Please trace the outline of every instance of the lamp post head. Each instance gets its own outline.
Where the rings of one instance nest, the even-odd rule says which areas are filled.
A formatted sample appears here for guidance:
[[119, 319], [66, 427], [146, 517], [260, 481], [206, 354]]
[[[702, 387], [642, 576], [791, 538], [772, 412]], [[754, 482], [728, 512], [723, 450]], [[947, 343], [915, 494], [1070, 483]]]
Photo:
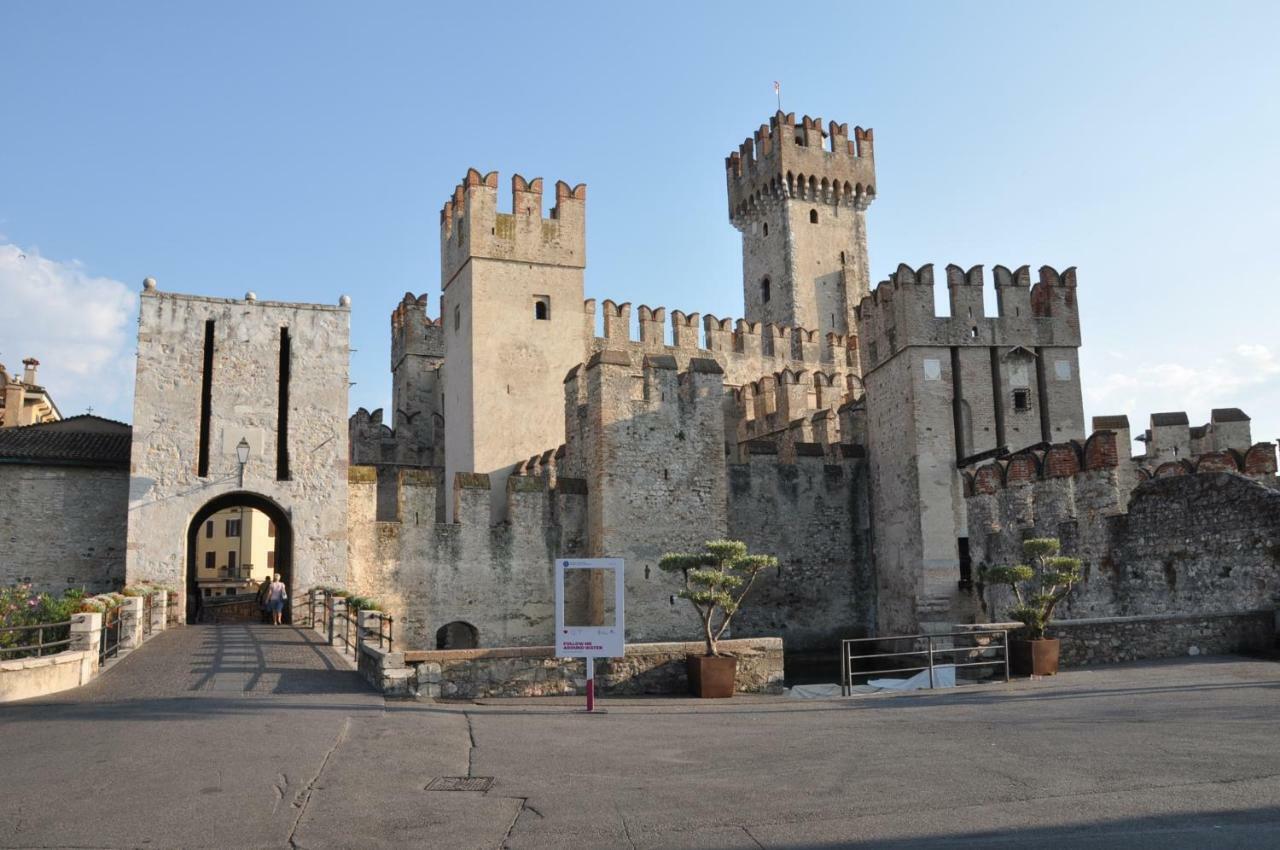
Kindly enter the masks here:
[[246, 464], [249, 457], [250, 450], [250, 446], [246, 438], [242, 437], [235, 449], [239, 463], [242, 467]]

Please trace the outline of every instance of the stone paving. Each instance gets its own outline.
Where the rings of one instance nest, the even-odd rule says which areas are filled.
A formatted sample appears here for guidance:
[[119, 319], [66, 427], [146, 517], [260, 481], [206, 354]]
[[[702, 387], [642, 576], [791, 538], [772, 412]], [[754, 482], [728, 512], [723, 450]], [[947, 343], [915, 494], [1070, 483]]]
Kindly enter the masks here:
[[[577, 714], [578, 700], [490, 700], [479, 703], [386, 702], [308, 631], [254, 625], [186, 628], [163, 633], [87, 688], [0, 709], [0, 847], [591, 848], [1080, 847], [1084, 848], [1280, 847], [1280, 745], [1274, 732], [1280, 668], [1271, 662], [1225, 656], [1063, 673], [1055, 679], [976, 687], [943, 693], [806, 702], [756, 696], [715, 703], [684, 699], [607, 699], [608, 715]], [[441, 777], [493, 778], [485, 792], [427, 790]]]

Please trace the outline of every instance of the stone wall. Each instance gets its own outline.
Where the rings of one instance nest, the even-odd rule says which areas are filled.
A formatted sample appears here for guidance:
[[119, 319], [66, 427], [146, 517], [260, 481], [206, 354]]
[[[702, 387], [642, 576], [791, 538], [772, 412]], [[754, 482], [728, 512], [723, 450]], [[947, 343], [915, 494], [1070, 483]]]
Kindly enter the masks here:
[[751, 454], [747, 463], [729, 465], [729, 536], [747, 543], [751, 551], [778, 555], [781, 569], [760, 574], [746, 605], [733, 621], [735, 635], [783, 635], [790, 652], [834, 648], [842, 638], [866, 635], [874, 628], [874, 578], [870, 564], [865, 461], [850, 459], [831, 465], [820, 452], [821, 447], [809, 443], [791, 463], [781, 463], [776, 454]]
[[1163, 615], [1101, 618], [1055, 621], [1050, 628], [1050, 635], [1061, 639], [1060, 663], [1064, 668], [1150, 659], [1263, 651], [1273, 649], [1276, 644], [1275, 609], [1226, 613]]
[[585, 492], [580, 482], [561, 478], [553, 488], [540, 478], [509, 477], [505, 487], [508, 521], [490, 524], [491, 484], [486, 475], [458, 475], [447, 492], [454, 505], [454, 522], [437, 523], [437, 502], [445, 497], [441, 470], [397, 469], [392, 521], [377, 520], [379, 495], [376, 470], [371, 467], [350, 467], [347, 505], [351, 572], [346, 586], [355, 593], [376, 597], [396, 618], [397, 644], [417, 649], [435, 648], [437, 630], [451, 622], [463, 621], [476, 629], [481, 647], [544, 644], [552, 635], [554, 611], [553, 558], [584, 555]]
[[[457, 699], [585, 694], [585, 660], [556, 658], [553, 647], [537, 647], [404, 653], [404, 663], [414, 670], [406, 686], [419, 695]], [[688, 694], [685, 656], [706, 651], [703, 643], [628, 644], [624, 659], [600, 659], [596, 666], [596, 692], [606, 696], [653, 694]], [[781, 693], [784, 675], [782, 639], [765, 638], [721, 641], [722, 650], [738, 657], [736, 690], [746, 693]]]
[[120, 589], [124, 584], [129, 473], [125, 470], [44, 465], [0, 464], [0, 579], [0, 585], [30, 582], [37, 591], [59, 594], [70, 588], [84, 588], [90, 594]]
[[[1237, 612], [1272, 607], [1280, 596], [1280, 495], [1274, 474], [1264, 472], [1254, 475], [1219, 471], [1161, 476], [1138, 484], [1129, 492], [1119, 476], [1115, 453], [1107, 450], [1115, 436], [1101, 431], [1078, 454], [1069, 446], [1051, 446], [1041, 460], [1024, 454], [1007, 460], [1003, 468], [984, 467], [975, 474], [968, 503], [975, 566], [1020, 563], [1022, 540], [1029, 537], [1058, 537], [1065, 553], [1082, 559], [1084, 579], [1056, 612], [1064, 619], [1182, 614], [1197, 611]], [[1011, 603], [1005, 588], [986, 588], [987, 614], [1001, 618]]]

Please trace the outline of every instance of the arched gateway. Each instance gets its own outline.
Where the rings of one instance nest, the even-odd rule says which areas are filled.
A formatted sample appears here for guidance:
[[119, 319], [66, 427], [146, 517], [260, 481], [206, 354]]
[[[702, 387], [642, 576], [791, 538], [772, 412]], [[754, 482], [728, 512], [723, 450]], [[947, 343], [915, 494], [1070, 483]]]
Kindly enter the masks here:
[[[161, 292], [148, 279], [141, 297], [131, 457], [126, 582], [155, 581], [184, 592], [183, 614], [194, 614], [197, 589], [201, 599], [253, 590], [244, 573], [250, 564], [257, 582], [269, 571], [283, 576], [292, 597], [318, 584], [344, 584], [347, 579], [347, 407], [350, 300], [335, 306], [258, 301], [251, 292], [243, 299], [218, 299]], [[250, 557], [248, 540], [250, 522], [261, 522], [273, 545]], [[196, 564], [197, 540], [203, 540], [200, 564]]]
[[[204, 505], [193, 517], [187, 531], [186, 608], [187, 622], [193, 622], [205, 601], [244, 596], [256, 592], [258, 584], [269, 576], [279, 575], [292, 598], [295, 587], [292, 565], [293, 533], [288, 514], [273, 501], [259, 494], [237, 491], [216, 497]], [[266, 556], [259, 559], [253, 557], [256, 550]], [[289, 607], [285, 606], [285, 622], [289, 621]], [[250, 541], [248, 553], [244, 550], [246, 540]], [[223, 544], [220, 552], [217, 543]]]

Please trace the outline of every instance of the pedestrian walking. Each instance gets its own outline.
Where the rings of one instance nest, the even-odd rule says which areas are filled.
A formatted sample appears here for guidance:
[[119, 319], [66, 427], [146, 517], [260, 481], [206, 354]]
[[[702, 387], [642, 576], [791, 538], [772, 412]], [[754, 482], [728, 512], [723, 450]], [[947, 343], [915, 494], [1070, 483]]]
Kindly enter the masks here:
[[280, 574], [274, 574], [274, 579], [269, 586], [268, 599], [268, 604], [272, 617], [273, 624], [279, 626], [282, 622], [282, 612], [287, 598], [287, 591], [284, 583], [280, 581]]
[[258, 606], [260, 611], [261, 622], [265, 624], [272, 622], [271, 613], [269, 609], [268, 599], [273, 578], [271, 574], [265, 575], [258, 588], [256, 597]]

